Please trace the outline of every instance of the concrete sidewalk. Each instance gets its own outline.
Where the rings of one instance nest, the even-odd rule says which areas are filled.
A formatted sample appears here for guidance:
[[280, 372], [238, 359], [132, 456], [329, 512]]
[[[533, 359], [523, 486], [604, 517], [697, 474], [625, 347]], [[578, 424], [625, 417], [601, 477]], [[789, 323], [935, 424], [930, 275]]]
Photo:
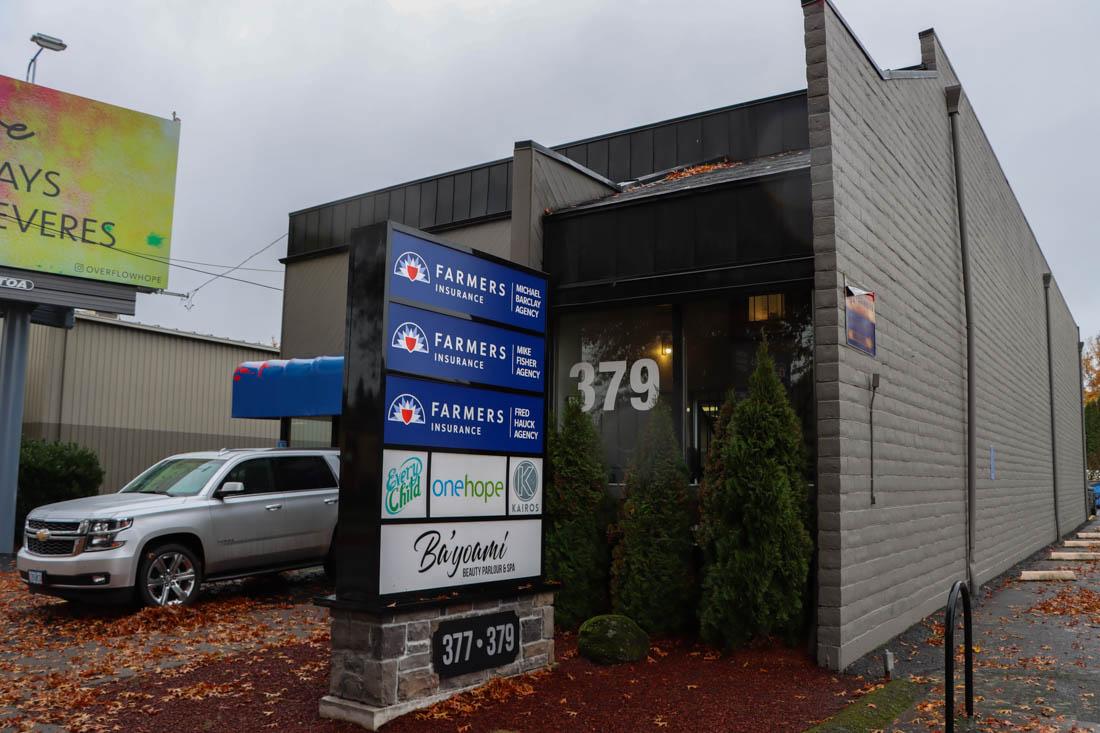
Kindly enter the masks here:
[[[1080, 551], [1078, 547], [1066, 547], [1064, 541], [1050, 546], [983, 591], [974, 616], [976, 718], [972, 722], [958, 716], [956, 730], [987, 731], [1100, 731], [1100, 561], [1049, 560], [1052, 551]], [[944, 662], [942, 613], [886, 646], [899, 658], [894, 678], [908, 678], [925, 685], [926, 697], [885, 730], [921, 733], [944, 730], [943, 666]], [[1056, 570], [1074, 570], [1076, 581], [1028, 582], [1019, 580], [1021, 570]], [[956, 665], [956, 716], [964, 712], [963, 667], [961, 654]], [[881, 673], [881, 657], [876, 655], [864, 661], [864, 674]], [[1100, 532], [1100, 522], [1094, 520], [1076, 532]], [[961, 620], [954, 639], [961, 653], [963, 639]]]

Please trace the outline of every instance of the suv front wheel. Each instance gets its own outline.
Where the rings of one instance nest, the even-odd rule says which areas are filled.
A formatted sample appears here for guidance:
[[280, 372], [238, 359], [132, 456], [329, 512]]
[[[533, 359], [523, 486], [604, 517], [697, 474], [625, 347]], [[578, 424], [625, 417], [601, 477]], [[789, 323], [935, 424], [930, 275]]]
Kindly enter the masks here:
[[191, 604], [198, 595], [202, 577], [201, 564], [192, 551], [184, 546], [177, 544], [166, 544], [148, 549], [144, 554], [138, 570], [137, 585], [138, 595], [143, 604], [149, 606], [170, 606]]

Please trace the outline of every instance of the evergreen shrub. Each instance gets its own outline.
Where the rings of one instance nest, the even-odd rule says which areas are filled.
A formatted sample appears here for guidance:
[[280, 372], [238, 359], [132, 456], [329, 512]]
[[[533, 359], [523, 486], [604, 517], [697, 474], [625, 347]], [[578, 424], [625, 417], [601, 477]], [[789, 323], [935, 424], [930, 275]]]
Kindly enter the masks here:
[[[26, 440], [21, 443], [15, 524], [17, 544], [22, 542], [25, 519], [30, 511], [43, 505], [97, 494], [104, 472], [95, 453], [76, 444], [34, 440]], [[9, 551], [0, 547], [0, 552]]]
[[755, 638], [778, 634], [793, 642], [802, 631], [804, 598], [813, 546], [805, 524], [806, 482], [803, 474], [805, 458], [801, 428], [764, 343], [758, 351], [748, 396], [734, 406], [730, 398], [723, 409], [728, 421], [718, 427], [720, 438], [714, 441], [708, 459], [701, 498], [699, 535], [704, 565], [699, 615], [701, 635], [706, 642], [729, 649]]
[[688, 473], [675, 435], [671, 414], [665, 405], [658, 403], [652, 410], [647, 427], [636, 449], [636, 457], [626, 476], [625, 493], [618, 528], [620, 540], [614, 550], [612, 566], [612, 605], [615, 612], [630, 617], [646, 631], [656, 634], [672, 634], [684, 631], [691, 625], [696, 596], [691, 513], [688, 491]]
[[555, 602], [555, 623], [559, 628], [573, 629], [587, 619], [606, 610], [609, 556], [606, 541], [606, 524], [601, 522], [606, 498], [606, 476], [599, 437], [590, 416], [583, 413], [579, 399], [568, 399], [560, 423], [550, 435], [549, 452], [549, 475], [546, 483], [544, 521], [546, 525], [544, 571], [546, 579], [563, 583]]

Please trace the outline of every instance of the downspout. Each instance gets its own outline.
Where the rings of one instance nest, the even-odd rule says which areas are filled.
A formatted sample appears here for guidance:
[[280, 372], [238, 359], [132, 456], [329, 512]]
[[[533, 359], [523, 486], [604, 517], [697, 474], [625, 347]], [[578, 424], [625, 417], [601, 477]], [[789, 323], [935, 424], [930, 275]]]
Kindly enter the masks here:
[[1056, 440], [1055, 409], [1054, 374], [1050, 310], [1050, 287], [1052, 276], [1049, 272], [1043, 274], [1048, 362], [1048, 377], [1050, 412], [1050, 437], [1052, 468], [1052, 478], [1053, 484], [1052, 491], [1055, 527], [1056, 531], [1055, 542], [1061, 537], [1057, 487], [1058, 481], [1058, 474]]
[[[1085, 343], [1079, 340], [1079, 357], [1078, 361], [1079, 373], [1079, 384], [1081, 388], [1081, 428], [1083, 469], [1085, 510], [1085, 519], [1092, 515], [1094, 506], [1089, 487], [1088, 465], [1086, 429], [1085, 396], [1084, 392], [1083, 363]], [[1078, 339], [1080, 339], [1080, 331], [1078, 327]]]
[[976, 407], [976, 368], [970, 259], [965, 211], [965, 195], [958, 128], [958, 117], [962, 86], [954, 85], [945, 89], [947, 106], [950, 122], [961, 257], [964, 304], [966, 355], [967, 472], [966, 479], [966, 570], [968, 585], [972, 594], [976, 592], [974, 585], [973, 560], [975, 552], [976, 520], [977, 448]]

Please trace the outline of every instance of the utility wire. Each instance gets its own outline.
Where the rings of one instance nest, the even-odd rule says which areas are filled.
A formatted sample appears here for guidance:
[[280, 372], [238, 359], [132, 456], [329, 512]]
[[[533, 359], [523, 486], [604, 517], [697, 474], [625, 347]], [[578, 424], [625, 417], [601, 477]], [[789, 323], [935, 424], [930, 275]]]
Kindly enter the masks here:
[[263, 247], [247, 257], [236, 266], [230, 269], [225, 273], [215, 275], [189, 292], [189, 296], [193, 297], [196, 293], [207, 285], [216, 280], [223, 277], [227, 277], [228, 273], [232, 272], [241, 267], [250, 260], [257, 256], [287, 237], [289, 233], [285, 232], [276, 238]]
[[283, 273], [284, 269], [278, 268], [234, 267], [232, 265], [215, 263], [172, 257], [165, 257], [153, 254], [140, 253], [122, 248], [116, 247], [111, 248], [117, 251], [125, 252], [133, 254], [141, 254], [149, 257], [158, 259], [169, 264], [180, 263], [184, 263], [216, 268], [231, 268], [243, 271], [271, 273]]
[[[116, 252], [151, 261], [206, 275], [214, 276], [209, 280], [203, 283], [202, 287], [216, 279], [222, 278], [271, 290], [282, 292], [281, 288], [253, 281], [233, 277], [179, 264], [178, 262], [144, 254], [99, 243], [90, 243], [96, 246], [100, 246], [109, 251]], [[58, 234], [66, 234], [60, 230], [42, 225], [33, 225], [33, 228]], [[22, 230], [22, 221], [9, 214], [0, 213], [0, 219], [5, 219], [16, 222]], [[280, 238], [267, 245], [261, 250], [244, 261], [245, 262], [276, 243], [288, 234], [283, 234]], [[196, 291], [190, 291], [190, 295]]]

